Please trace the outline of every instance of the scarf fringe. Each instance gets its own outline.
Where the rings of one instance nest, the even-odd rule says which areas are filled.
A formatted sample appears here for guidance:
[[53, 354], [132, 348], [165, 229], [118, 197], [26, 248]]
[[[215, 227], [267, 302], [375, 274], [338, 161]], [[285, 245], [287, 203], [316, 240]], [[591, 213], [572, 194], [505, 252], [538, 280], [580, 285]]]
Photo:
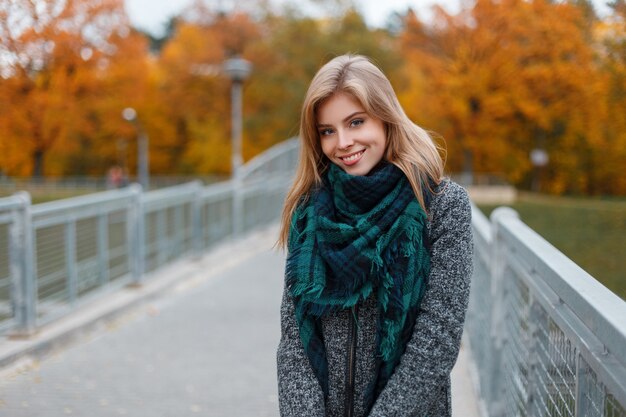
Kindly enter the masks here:
[[391, 361], [396, 349], [398, 339], [402, 328], [401, 324], [395, 321], [389, 320], [383, 320], [382, 326], [383, 334], [381, 340], [380, 347], [379, 351], [383, 361], [387, 362]]

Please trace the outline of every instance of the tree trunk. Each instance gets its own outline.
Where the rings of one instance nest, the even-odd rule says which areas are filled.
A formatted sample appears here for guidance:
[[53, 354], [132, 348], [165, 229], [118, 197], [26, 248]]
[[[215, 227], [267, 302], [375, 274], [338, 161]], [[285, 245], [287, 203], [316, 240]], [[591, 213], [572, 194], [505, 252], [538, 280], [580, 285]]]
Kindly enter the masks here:
[[32, 152], [33, 162], [33, 169], [32, 174], [33, 178], [42, 178], [43, 176], [44, 153], [43, 149], [37, 149]]

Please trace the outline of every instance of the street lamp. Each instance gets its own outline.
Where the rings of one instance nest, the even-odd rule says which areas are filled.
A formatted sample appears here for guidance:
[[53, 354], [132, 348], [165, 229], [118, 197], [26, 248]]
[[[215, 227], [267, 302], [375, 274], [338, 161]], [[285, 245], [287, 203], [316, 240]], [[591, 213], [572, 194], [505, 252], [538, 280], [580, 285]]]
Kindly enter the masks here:
[[231, 89], [231, 130], [232, 152], [231, 159], [232, 177], [237, 178], [243, 159], [241, 154], [242, 152], [242, 84], [248, 77], [252, 70], [252, 66], [250, 62], [239, 57], [235, 57], [225, 61], [223, 67], [224, 72], [228, 75], [232, 82]]
[[231, 80], [231, 133], [232, 151], [231, 158], [232, 176], [234, 188], [233, 199], [232, 226], [232, 232], [235, 237], [239, 235], [242, 228], [244, 214], [241, 187], [241, 174], [240, 169], [243, 162], [242, 153], [242, 85], [246, 78], [250, 75], [252, 68], [251, 63], [239, 57], [235, 57], [224, 61], [223, 70]]
[[144, 191], [148, 191], [149, 187], [149, 164], [148, 153], [149, 139], [137, 117], [137, 113], [135, 109], [131, 107], [127, 107], [122, 112], [122, 117], [127, 121], [133, 124], [137, 131], [138, 139], [138, 180]]
[[541, 182], [542, 172], [545, 166], [547, 166], [549, 162], [549, 156], [545, 149], [541, 148], [535, 148], [531, 150], [529, 156], [532, 164], [534, 168], [534, 173], [531, 188], [533, 191], [538, 192], [541, 190]]

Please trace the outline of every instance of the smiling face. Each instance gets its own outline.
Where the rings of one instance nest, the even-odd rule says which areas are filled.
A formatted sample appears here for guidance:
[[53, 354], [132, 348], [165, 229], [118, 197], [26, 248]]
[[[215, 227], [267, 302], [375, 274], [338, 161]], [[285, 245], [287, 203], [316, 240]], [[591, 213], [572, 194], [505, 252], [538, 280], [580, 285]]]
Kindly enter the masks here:
[[382, 120], [368, 114], [357, 99], [347, 94], [338, 93], [325, 100], [320, 106], [317, 113], [317, 125], [322, 151], [331, 162], [337, 165], [350, 175], [367, 175], [382, 159], [385, 151], [386, 141], [385, 129]]

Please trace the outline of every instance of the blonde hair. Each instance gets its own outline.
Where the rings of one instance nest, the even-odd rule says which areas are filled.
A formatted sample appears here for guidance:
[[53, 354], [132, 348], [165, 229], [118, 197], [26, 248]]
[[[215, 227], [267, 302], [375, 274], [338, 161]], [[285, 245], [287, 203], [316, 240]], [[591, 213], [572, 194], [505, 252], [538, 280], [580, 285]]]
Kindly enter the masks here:
[[426, 210], [422, 190], [423, 186], [430, 187], [431, 182], [438, 185], [443, 176], [444, 163], [437, 146], [428, 133], [409, 119], [401, 106], [389, 81], [382, 71], [366, 57], [357, 55], [342, 55], [331, 60], [320, 69], [311, 81], [302, 106], [300, 125], [300, 134], [301, 143], [299, 161], [294, 182], [287, 195], [283, 210], [278, 245], [284, 248], [287, 242], [292, 217], [296, 207], [306, 199], [313, 187], [320, 184], [322, 176], [330, 162], [322, 151], [317, 126], [317, 112], [321, 104], [330, 97], [339, 93], [347, 94], [358, 100], [367, 113], [382, 120], [386, 134], [386, 148], [384, 159], [400, 168], [408, 179], [419, 203]]

